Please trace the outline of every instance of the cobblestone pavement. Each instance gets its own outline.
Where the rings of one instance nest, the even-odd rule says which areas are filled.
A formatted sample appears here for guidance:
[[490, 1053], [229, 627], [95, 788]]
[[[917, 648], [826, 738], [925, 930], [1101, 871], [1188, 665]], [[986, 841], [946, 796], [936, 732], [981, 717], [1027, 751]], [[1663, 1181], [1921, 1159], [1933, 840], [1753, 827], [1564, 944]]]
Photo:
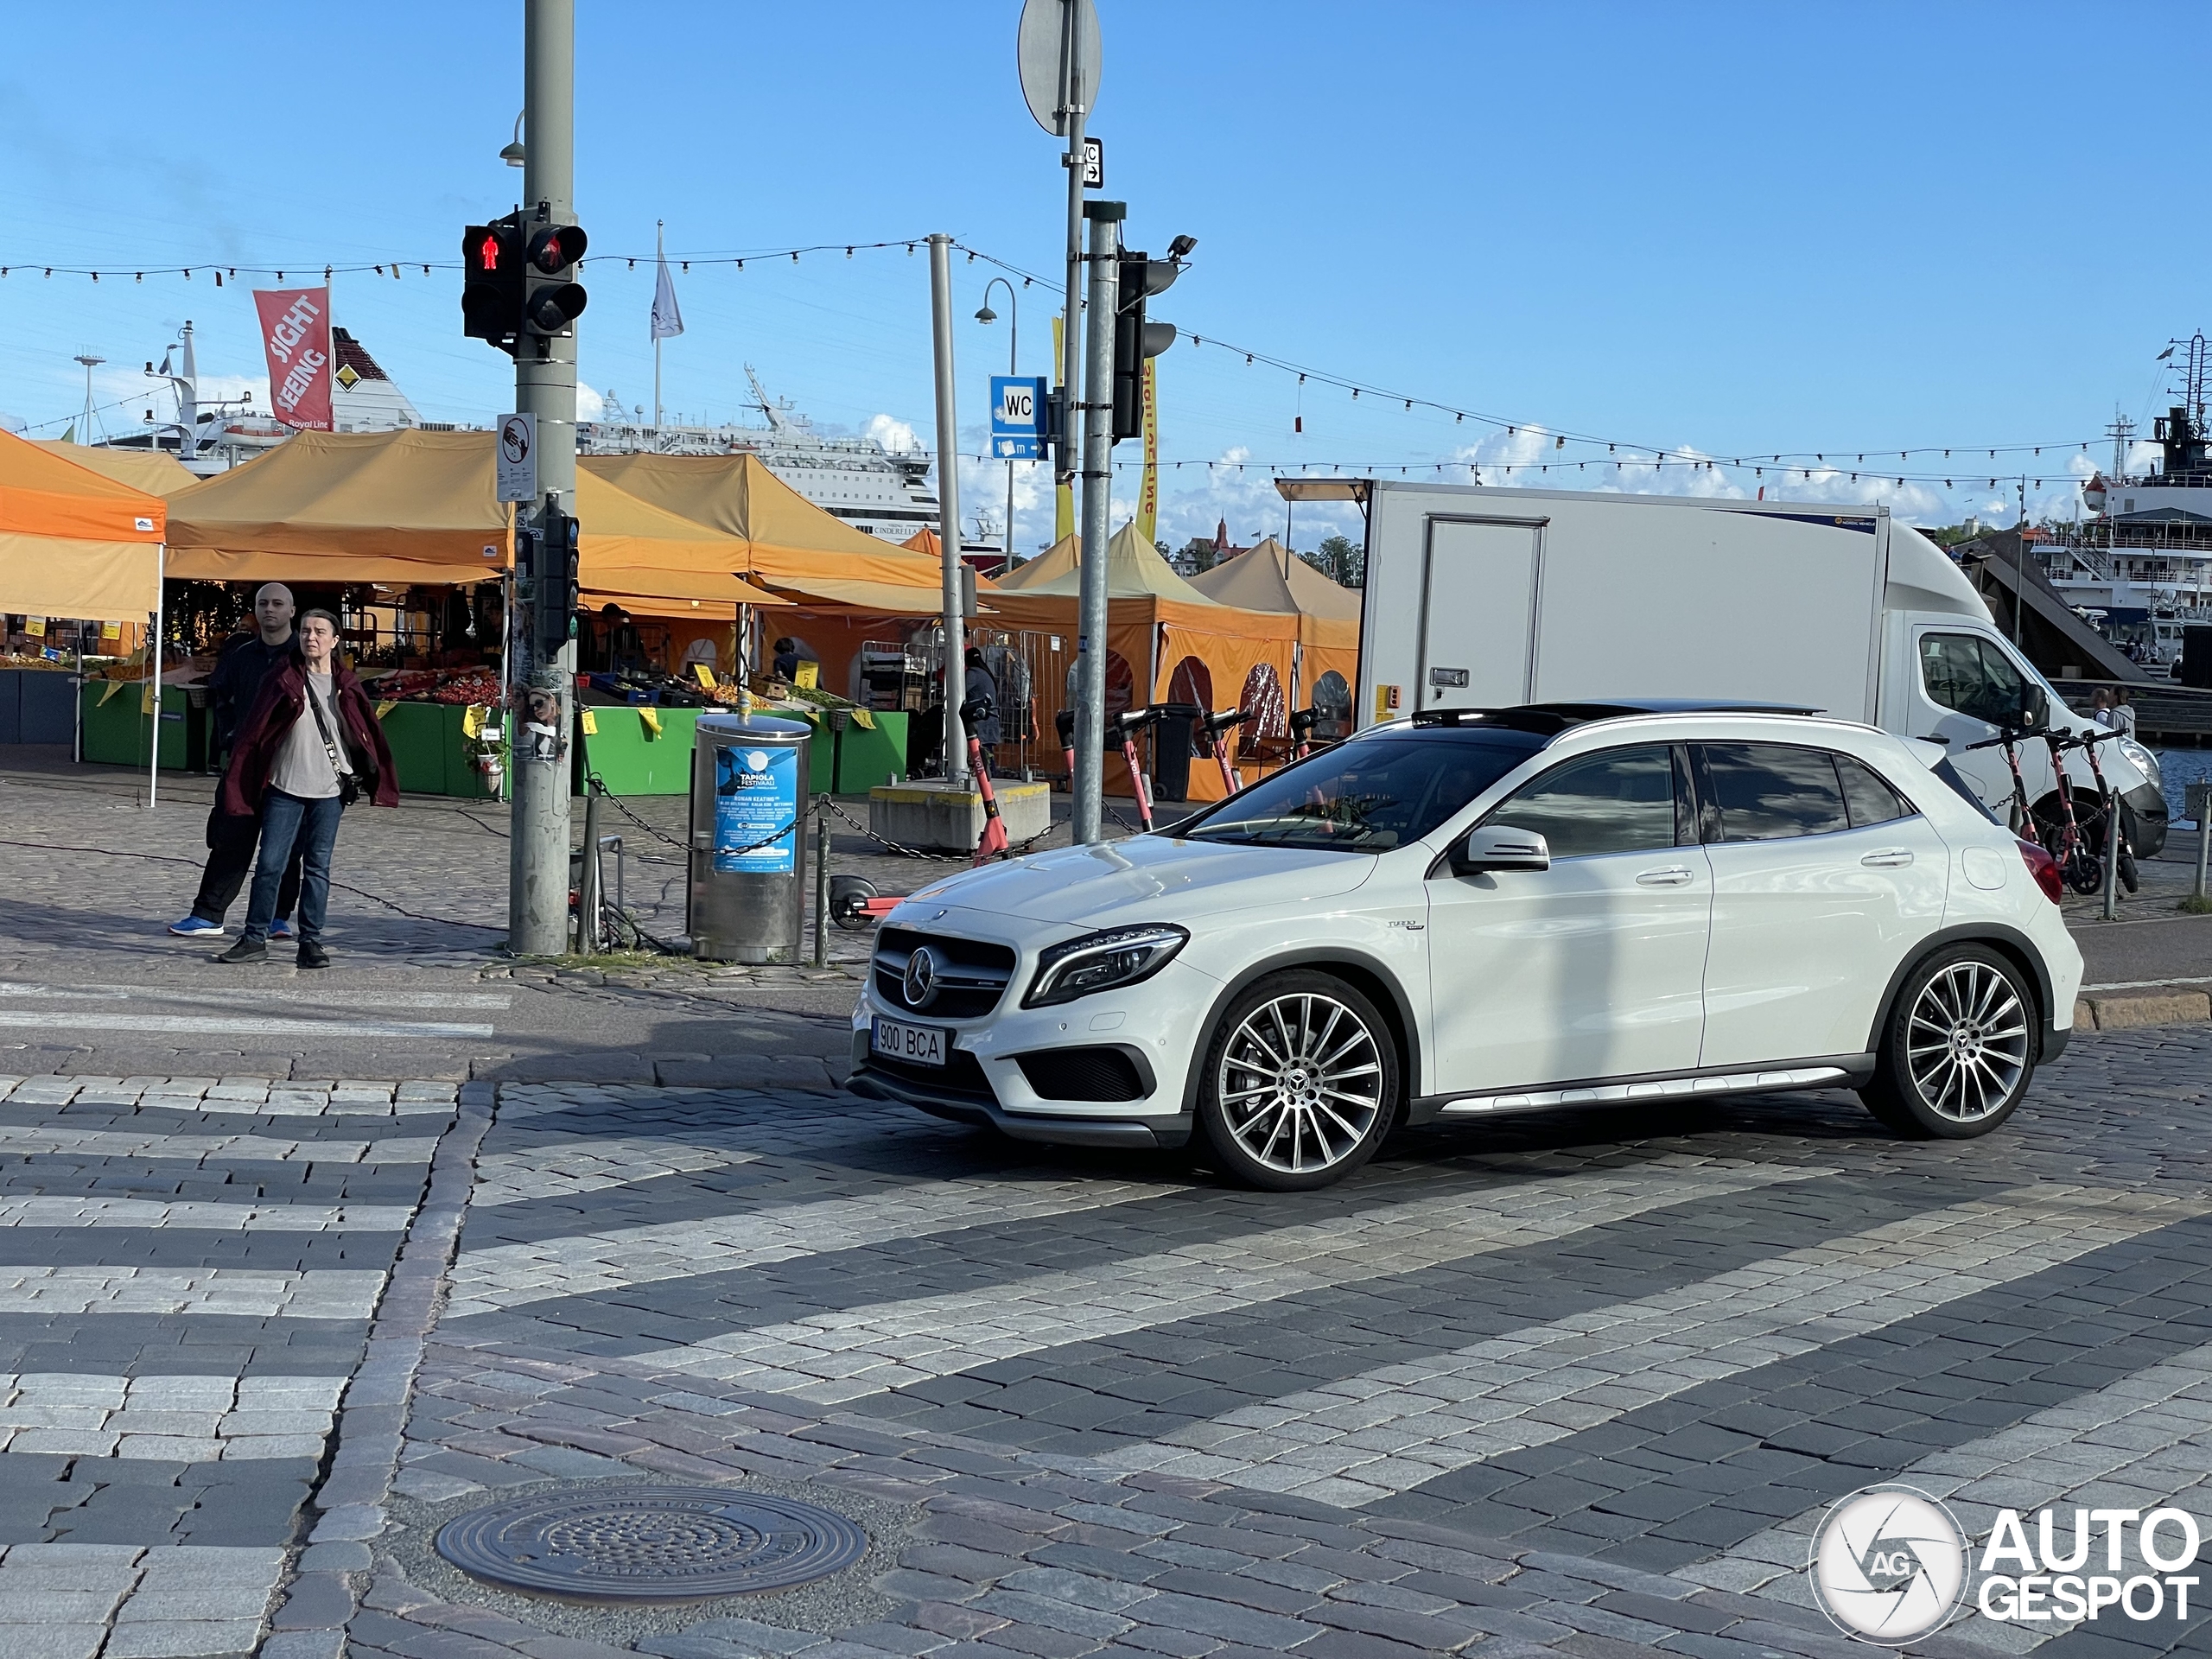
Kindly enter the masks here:
[[[1342, 1188], [1284, 1198], [1223, 1189], [1179, 1158], [1045, 1154], [852, 1099], [800, 1103], [776, 1092], [515, 1084], [503, 1088], [415, 1399], [350, 1651], [361, 1656], [753, 1656], [1255, 1655], [1839, 1655], [1853, 1650], [1810, 1604], [1802, 1562], [1825, 1506], [1862, 1484], [1905, 1478], [1945, 1497], [1979, 1534], [2003, 1505], [2212, 1509], [2212, 1172], [2202, 1132], [2212, 1092], [2212, 1034], [2187, 1027], [2078, 1043], [2002, 1134], [1967, 1144], [1903, 1144], [1879, 1133], [1848, 1096], [1819, 1095], [1408, 1135]], [[814, 1590], [625, 1614], [495, 1592], [444, 1567], [428, 1541], [444, 1518], [499, 1496], [624, 1478], [737, 1483], [868, 1516], [893, 1547]], [[1915, 1650], [1964, 1655], [2207, 1650], [2196, 1603], [2187, 1622], [2019, 1625], [1970, 1618]]]
[[433, 1147], [455, 1114], [456, 1084], [326, 1082], [314, 1087], [208, 1077], [0, 1077], [0, 1651], [13, 1659], [145, 1659], [248, 1651], [256, 1644], [293, 1547], [303, 1540], [333, 1427], [399, 1243], [418, 1204]]

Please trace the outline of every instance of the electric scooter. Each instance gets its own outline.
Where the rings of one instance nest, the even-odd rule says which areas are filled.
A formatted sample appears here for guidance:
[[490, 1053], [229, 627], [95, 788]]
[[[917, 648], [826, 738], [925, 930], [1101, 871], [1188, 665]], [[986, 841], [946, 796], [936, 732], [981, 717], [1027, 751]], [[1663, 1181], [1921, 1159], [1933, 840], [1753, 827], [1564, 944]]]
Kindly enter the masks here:
[[1106, 736], [1109, 744], [1118, 737], [1122, 753], [1129, 775], [1143, 830], [1149, 831], [1153, 827], [1152, 804], [1135, 745], [1136, 734], [1160, 720], [1162, 710], [1157, 707], [1126, 710], [1108, 719]]
[[[993, 711], [992, 700], [979, 696], [963, 703], [959, 713], [966, 730], [971, 775], [983, 802], [986, 821], [971, 864], [977, 868], [991, 859], [1008, 857], [1010, 845], [976, 727]], [[863, 876], [832, 875], [830, 884], [830, 915], [835, 925], [846, 931], [860, 931], [881, 919], [909, 895], [882, 893]]]
[[1204, 734], [1209, 749], [1219, 767], [1225, 795], [1233, 795], [1242, 788], [1241, 776], [1231, 765], [1227, 735], [1230, 729], [1246, 718], [1246, 711], [1240, 708], [1201, 715], [1198, 726]]
[[2105, 780], [2098, 758], [2098, 746], [2124, 735], [2118, 731], [2103, 731], [2075, 734], [2069, 742], [2083, 749], [2095, 786], [2100, 804], [2095, 827], [2095, 849], [2101, 857], [2112, 851], [2112, 821], [2117, 819], [2118, 878], [2130, 894], [2139, 891], [2139, 874], [2132, 849], [2128, 845], [2124, 817], [2120, 814], [2117, 802]]

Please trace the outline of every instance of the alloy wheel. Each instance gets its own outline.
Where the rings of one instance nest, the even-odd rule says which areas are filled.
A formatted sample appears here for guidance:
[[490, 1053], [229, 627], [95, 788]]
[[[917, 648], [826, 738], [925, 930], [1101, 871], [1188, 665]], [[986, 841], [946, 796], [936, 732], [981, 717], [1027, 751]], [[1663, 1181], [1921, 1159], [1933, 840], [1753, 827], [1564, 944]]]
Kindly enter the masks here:
[[1319, 1172], [1345, 1160], [1361, 1145], [1383, 1109], [1384, 1071], [1379, 1038], [1357, 1012], [1325, 993], [1297, 992], [1273, 998], [1252, 1009], [1234, 1030], [1222, 1052], [1217, 1079], [1218, 1098], [1230, 1131], [1247, 1154], [1268, 1169], [1295, 1174]]
[[2030, 1037], [2026, 1012], [2011, 980], [1991, 963], [1972, 959], [1952, 963], [1931, 977], [1914, 1001], [1905, 1043], [1914, 1086], [1930, 1109], [1954, 1122], [1970, 1123], [2001, 1109], [2018, 1087], [2029, 1065]]

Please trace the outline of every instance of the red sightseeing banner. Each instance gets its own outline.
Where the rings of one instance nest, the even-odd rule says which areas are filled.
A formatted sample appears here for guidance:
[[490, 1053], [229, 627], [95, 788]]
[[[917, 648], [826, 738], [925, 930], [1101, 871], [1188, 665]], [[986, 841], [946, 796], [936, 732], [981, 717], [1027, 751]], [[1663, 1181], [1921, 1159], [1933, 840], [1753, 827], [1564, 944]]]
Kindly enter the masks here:
[[278, 420], [297, 429], [333, 429], [333, 359], [329, 313], [330, 289], [324, 288], [253, 291], [264, 338], [274, 414]]

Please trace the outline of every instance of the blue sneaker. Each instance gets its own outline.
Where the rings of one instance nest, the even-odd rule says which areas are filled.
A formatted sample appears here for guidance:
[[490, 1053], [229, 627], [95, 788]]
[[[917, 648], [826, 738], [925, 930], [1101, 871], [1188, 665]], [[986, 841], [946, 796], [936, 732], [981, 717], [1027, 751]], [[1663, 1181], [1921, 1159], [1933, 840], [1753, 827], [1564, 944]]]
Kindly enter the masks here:
[[272, 940], [289, 940], [294, 937], [293, 930], [289, 922], [282, 918], [276, 918], [270, 925], [269, 938]]
[[169, 925], [168, 931], [173, 935], [184, 938], [209, 938], [221, 937], [226, 930], [220, 921], [210, 921], [194, 913]]

